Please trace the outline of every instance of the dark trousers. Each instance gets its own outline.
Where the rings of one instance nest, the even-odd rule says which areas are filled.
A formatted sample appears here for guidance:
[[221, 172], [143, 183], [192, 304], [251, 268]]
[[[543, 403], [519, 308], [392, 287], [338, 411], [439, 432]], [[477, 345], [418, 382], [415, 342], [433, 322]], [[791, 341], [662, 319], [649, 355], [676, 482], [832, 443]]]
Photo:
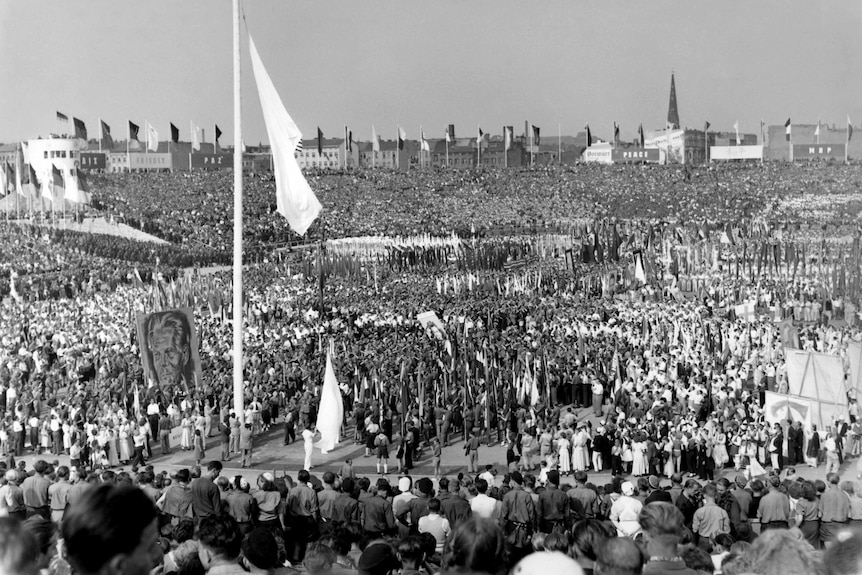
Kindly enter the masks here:
[[26, 515], [29, 519], [29, 517], [38, 516], [50, 521], [51, 518], [50, 513], [50, 507], [46, 505], [42, 507], [26, 507]]
[[139, 466], [145, 466], [145, 460], [143, 454], [144, 446], [135, 446], [135, 451], [131, 463], [132, 468], [135, 469]]

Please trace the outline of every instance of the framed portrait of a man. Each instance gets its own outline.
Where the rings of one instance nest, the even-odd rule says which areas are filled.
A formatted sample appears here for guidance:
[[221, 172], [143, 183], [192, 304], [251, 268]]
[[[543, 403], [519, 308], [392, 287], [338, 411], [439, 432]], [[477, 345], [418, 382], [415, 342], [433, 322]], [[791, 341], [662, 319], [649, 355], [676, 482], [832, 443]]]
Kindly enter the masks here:
[[201, 368], [198, 338], [196, 333], [193, 313], [190, 307], [144, 314], [137, 314], [137, 327], [143, 366], [147, 381], [153, 383], [165, 396], [170, 397], [177, 391], [176, 387], [180, 385], [186, 393], [201, 381]]

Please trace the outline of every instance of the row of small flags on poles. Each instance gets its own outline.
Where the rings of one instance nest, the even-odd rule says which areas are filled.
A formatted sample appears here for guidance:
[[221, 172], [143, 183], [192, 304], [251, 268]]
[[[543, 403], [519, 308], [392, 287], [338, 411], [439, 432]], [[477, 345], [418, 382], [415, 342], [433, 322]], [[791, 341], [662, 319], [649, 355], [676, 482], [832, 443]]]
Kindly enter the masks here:
[[[159, 133], [148, 121], [146, 125], [145, 143], [150, 151], [156, 151], [158, 147]], [[192, 149], [200, 151], [203, 141], [203, 129], [190, 121], [190, 132]], [[110, 126], [99, 118], [100, 130], [100, 142], [108, 148], [114, 147]], [[72, 117], [75, 138], [87, 140], [88, 136], [86, 125], [82, 120]], [[503, 126], [504, 149], [510, 149], [514, 140], [514, 126]], [[129, 120], [128, 125], [129, 139], [140, 142], [140, 126]], [[397, 140], [398, 150], [403, 150], [408, 136], [402, 126], [397, 126]], [[345, 126], [344, 140], [348, 152], [352, 152], [354, 140], [352, 131]], [[530, 125], [533, 145], [538, 146], [540, 142], [540, 126]], [[372, 124], [371, 142], [373, 151], [380, 151], [380, 139]], [[170, 122], [171, 140], [174, 144], [180, 142], [180, 129], [174, 124]], [[420, 150], [430, 152], [430, 144], [424, 132], [420, 127]], [[318, 155], [323, 156], [323, 131], [317, 127], [317, 139]], [[594, 144], [590, 124], [585, 125], [587, 148]], [[214, 128], [214, 144], [217, 150], [222, 131], [215, 123]], [[450, 125], [443, 128], [446, 143], [453, 143], [454, 137], [450, 132]], [[732, 125], [736, 135], [736, 144], [740, 146], [742, 141], [739, 130], [739, 120]], [[620, 137], [620, 126], [614, 121], [613, 130], [614, 143], [618, 142]], [[789, 117], [785, 124], [786, 141], [791, 141], [791, 120]], [[479, 125], [477, 132], [477, 145], [484, 141], [487, 135]], [[58, 110], [56, 114], [58, 123], [69, 123], [69, 117]], [[639, 145], [644, 146], [644, 131], [641, 123], [638, 128]], [[847, 122], [847, 142], [852, 138], [852, 124], [848, 115]], [[819, 120], [814, 136], [820, 137], [820, 124]], [[704, 125], [704, 132], [708, 131], [711, 125], [707, 120]], [[297, 152], [302, 152], [301, 140], [297, 146]], [[761, 120], [761, 133], [766, 123]]]
[[[156, 151], [158, 147], [159, 133], [152, 124], [146, 121], [145, 142], [149, 151]], [[194, 150], [199, 150], [204, 142], [203, 131], [201, 127], [190, 121], [190, 141]], [[114, 144], [110, 126], [104, 121], [99, 119], [100, 134], [99, 141], [108, 148], [112, 148]], [[73, 116], [72, 120], [75, 138], [88, 140], [88, 133], [85, 122]], [[140, 133], [141, 129], [139, 124], [128, 120], [128, 139], [141, 142]], [[172, 143], [180, 143], [180, 130], [174, 123], [169, 123]], [[222, 131], [217, 124], [214, 124], [214, 145], [218, 150], [219, 140], [222, 135]], [[58, 124], [68, 124], [70, 117], [57, 110], [56, 115]]]
[[[23, 162], [17, 162], [13, 163], [6, 161], [4, 165], [0, 166], [0, 196], [15, 193], [24, 198], [30, 198], [37, 199], [41, 196], [51, 201], [62, 198], [75, 203], [90, 204], [89, 186], [83, 171], [73, 168], [67, 175], [55, 165], [52, 165], [51, 175], [40, 182], [36, 172], [31, 163]], [[25, 142], [24, 147], [24, 157], [28, 158]]]

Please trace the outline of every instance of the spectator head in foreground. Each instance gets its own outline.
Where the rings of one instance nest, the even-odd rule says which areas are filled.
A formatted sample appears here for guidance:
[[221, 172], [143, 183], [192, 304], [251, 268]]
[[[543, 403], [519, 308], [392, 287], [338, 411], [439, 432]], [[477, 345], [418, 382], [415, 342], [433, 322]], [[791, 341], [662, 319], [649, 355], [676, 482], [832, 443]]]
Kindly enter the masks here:
[[854, 575], [862, 572], [862, 532], [856, 531], [844, 531], [839, 533], [834, 544], [824, 552], [823, 561], [823, 575]]
[[746, 557], [749, 563], [751, 572], [761, 575], [799, 575], [815, 573], [819, 572], [820, 565], [813, 547], [805, 541], [798, 529], [774, 529], [760, 534], [753, 543]]
[[648, 553], [652, 556], [671, 557], [678, 557], [677, 545], [680, 541], [684, 530], [684, 518], [681, 511], [674, 505], [666, 502], [654, 502], [643, 507], [639, 513], [638, 521], [643, 531]]
[[595, 575], [640, 575], [642, 571], [644, 558], [641, 550], [635, 542], [628, 538], [611, 537], [605, 540], [600, 544], [594, 568]]
[[0, 573], [6, 573], [18, 575], [35, 575], [39, 573], [38, 563], [39, 555], [38, 542], [31, 532], [24, 528], [23, 524], [13, 517], [0, 517]]
[[204, 568], [208, 571], [218, 566], [237, 564], [241, 549], [242, 535], [236, 522], [233, 518], [227, 515], [220, 516], [209, 516], [201, 520], [198, 528], [199, 555]]
[[557, 551], [540, 551], [532, 553], [521, 559], [511, 571], [512, 575], [547, 575], [551, 574], [560, 575], [583, 575], [584, 572], [580, 565], [573, 559], [562, 553]]
[[147, 575], [162, 559], [157, 522], [157, 512], [152, 500], [140, 489], [135, 487], [104, 484], [87, 489], [82, 495], [65, 513], [62, 524], [62, 532], [69, 561], [78, 573], [85, 575], [98, 574]]
[[507, 564], [507, 555], [504, 535], [502, 530], [497, 523], [491, 520], [477, 517], [472, 517], [457, 526], [445, 544], [442, 560], [442, 571], [456, 571], [497, 573], [503, 571]]

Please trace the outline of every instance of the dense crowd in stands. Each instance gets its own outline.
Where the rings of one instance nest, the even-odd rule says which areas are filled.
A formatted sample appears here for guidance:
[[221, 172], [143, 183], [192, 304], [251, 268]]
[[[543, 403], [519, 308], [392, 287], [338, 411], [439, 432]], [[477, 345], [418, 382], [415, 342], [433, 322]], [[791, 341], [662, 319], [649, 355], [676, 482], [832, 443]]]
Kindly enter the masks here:
[[[184, 276], [176, 269], [226, 251], [230, 235], [229, 176], [221, 173], [109, 175], [92, 182], [100, 206], [176, 244], [166, 248], [14, 224], [1, 228], [0, 284], [0, 448], [7, 472], [0, 484], [0, 509], [10, 516], [62, 519], [61, 530], [31, 518], [46, 552], [38, 558], [59, 573], [67, 559], [81, 573], [104, 572], [102, 560], [131, 562], [120, 572], [145, 572], [162, 560], [166, 571], [228, 573], [289, 564], [311, 573], [348, 572], [533, 572], [659, 573], [667, 570], [736, 573], [842, 572], [820, 549], [857, 561], [838, 533], [862, 520], [860, 486], [839, 477], [862, 451], [862, 424], [852, 382], [840, 410], [821, 413], [816, 424], [799, 412], [777, 418], [765, 409], [765, 393], [789, 391], [786, 326], [798, 333], [798, 348], [840, 358], [850, 383], [853, 345], [860, 343], [857, 242], [854, 220], [810, 219], [795, 199], [815, 193], [810, 203], [857, 186], [854, 166], [764, 165], [709, 168], [580, 166], [566, 171], [318, 174], [310, 180], [326, 208], [326, 236], [462, 234], [462, 245], [423, 252], [391, 247], [386, 255], [334, 261], [320, 284], [312, 259], [261, 257], [244, 271], [244, 414], [232, 412], [230, 273]], [[221, 463], [240, 453], [243, 467], [254, 467], [253, 441], [272, 426], [283, 427], [284, 443], [313, 436], [329, 342], [345, 409], [345, 431], [376, 460], [379, 478], [356, 477], [349, 464], [310, 477], [308, 469], [260, 475], [255, 484], [221, 475]], [[192, 306], [202, 368], [200, 378], [164, 387], [144, 370], [135, 322], [138, 313]], [[781, 234], [808, 242], [802, 256], [754, 259], [747, 247], [735, 246], [736, 227], [766, 218], [803, 223]], [[251, 251], [289, 239], [286, 223], [275, 213], [271, 180], [257, 175], [247, 189]], [[133, 547], [106, 530], [85, 528], [111, 499], [140, 518]], [[207, 468], [155, 473], [160, 455], [186, 448]], [[463, 450], [466, 473], [444, 478], [439, 470], [440, 452], [454, 443]], [[506, 446], [505, 470], [479, 472], [490, 444]], [[643, 227], [644, 222], [673, 217], [711, 223], [688, 229]], [[419, 461], [430, 462], [435, 481], [399, 476], [397, 489], [382, 475], [409, 474]], [[775, 227], [750, 224], [746, 241], [777, 242]], [[575, 221], [603, 221], [567, 251]], [[822, 224], [831, 236], [849, 235], [846, 251], [826, 253]], [[30, 453], [58, 462], [21, 470], [15, 459]], [[537, 220], [559, 227], [563, 241], [531, 232]], [[826, 482], [800, 480], [795, 467], [825, 470]], [[14, 521], [3, 528], [26, 549], [29, 536]], [[435, 311], [438, 327], [424, 326], [417, 314]], [[607, 484], [589, 483], [587, 474], [609, 471]], [[221, 437], [221, 458], [206, 446], [213, 434]], [[683, 266], [671, 257], [671, 244], [689, 255]], [[80, 555], [89, 545], [105, 549], [100, 559]], [[46, 498], [32, 499], [35, 482], [46, 488]], [[167, 439], [176, 427], [183, 431], [178, 446]], [[608, 218], [626, 218], [626, 225], [609, 227]]]

